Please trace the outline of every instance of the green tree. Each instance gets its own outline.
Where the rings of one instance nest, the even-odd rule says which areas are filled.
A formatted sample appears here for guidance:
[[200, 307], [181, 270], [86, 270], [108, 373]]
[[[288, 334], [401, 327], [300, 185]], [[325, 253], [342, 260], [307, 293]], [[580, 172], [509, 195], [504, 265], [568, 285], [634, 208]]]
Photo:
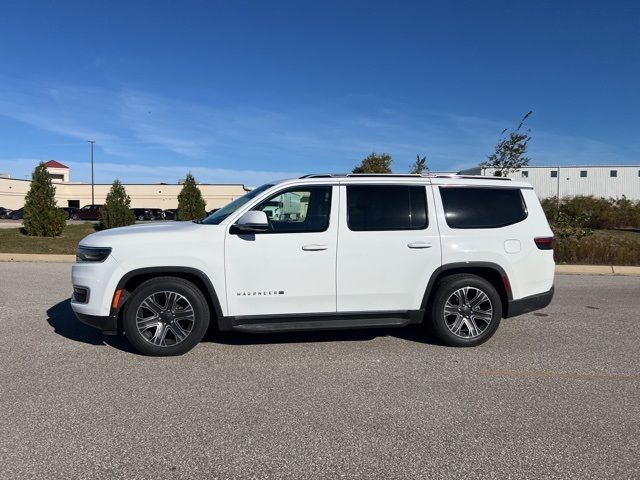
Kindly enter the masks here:
[[66, 224], [66, 213], [57, 207], [55, 197], [55, 188], [42, 161], [35, 169], [32, 175], [32, 179], [30, 188], [25, 198], [23, 226], [27, 234], [33, 236], [40, 236], [53, 237], [61, 234]]
[[115, 179], [107, 196], [105, 203], [100, 212], [99, 229], [107, 229], [130, 225], [135, 223], [135, 217], [133, 213], [130, 209], [130, 198], [127, 194], [125, 188], [118, 179]]
[[205, 202], [200, 191], [197, 186], [194, 178], [190, 172], [186, 176], [181, 192], [178, 196], [178, 220], [192, 220], [202, 218], [205, 216]]
[[410, 166], [410, 170], [409, 173], [414, 174], [419, 174], [424, 173], [424, 172], [429, 170], [426, 164], [426, 156], [421, 157], [418, 155], [416, 155], [416, 161]]
[[494, 176], [505, 176], [528, 165], [530, 159], [526, 155], [528, 143], [531, 139], [529, 128], [524, 132], [521, 130], [527, 118], [531, 116], [533, 112], [529, 111], [522, 119], [517, 128], [505, 137], [506, 129], [501, 132], [501, 138], [495, 148], [495, 152], [488, 156], [488, 159], [480, 164], [481, 167], [494, 169]]
[[353, 173], [378, 173], [382, 174], [387, 173], [392, 173], [391, 168], [392, 158], [389, 154], [385, 153], [379, 155], [373, 152], [362, 160], [361, 164], [356, 166], [353, 170]]

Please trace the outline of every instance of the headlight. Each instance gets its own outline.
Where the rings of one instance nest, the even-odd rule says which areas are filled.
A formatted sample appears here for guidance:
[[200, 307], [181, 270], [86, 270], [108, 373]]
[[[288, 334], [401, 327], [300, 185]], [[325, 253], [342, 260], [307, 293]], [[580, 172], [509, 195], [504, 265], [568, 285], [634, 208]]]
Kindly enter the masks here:
[[112, 249], [108, 247], [98, 247], [78, 246], [76, 254], [76, 260], [78, 263], [85, 262], [103, 262], [110, 254]]

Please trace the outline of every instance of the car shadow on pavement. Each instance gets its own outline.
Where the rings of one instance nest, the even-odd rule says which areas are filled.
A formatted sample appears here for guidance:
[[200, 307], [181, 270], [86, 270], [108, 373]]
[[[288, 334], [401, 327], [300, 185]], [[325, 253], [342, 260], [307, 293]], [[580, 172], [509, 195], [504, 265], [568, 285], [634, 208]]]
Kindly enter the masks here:
[[70, 299], [66, 299], [51, 307], [47, 311], [47, 321], [54, 329], [55, 333], [73, 341], [95, 345], [108, 345], [120, 350], [132, 353], [136, 353], [124, 336], [122, 335], [115, 336], [103, 335], [99, 330], [82, 323], [77, 319], [70, 305]]
[[352, 341], [371, 341], [378, 337], [388, 336], [419, 343], [434, 345], [442, 345], [433, 336], [426, 332], [422, 325], [413, 325], [408, 327], [335, 330], [327, 330], [296, 332], [259, 333], [258, 334], [228, 331], [220, 332], [210, 328], [202, 341], [230, 345], [259, 345], [301, 343], [339, 342]]
[[[382, 336], [388, 336], [415, 342], [434, 345], [441, 345], [438, 341], [426, 332], [422, 325], [415, 325], [399, 328], [384, 328], [290, 332], [268, 333], [256, 334], [230, 331], [220, 332], [212, 325], [202, 342], [230, 345], [259, 345], [301, 343], [307, 343], [369, 341]], [[82, 323], [77, 319], [70, 305], [70, 299], [66, 299], [49, 308], [47, 312], [47, 321], [54, 329], [55, 333], [70, 340], [97, 346], [106, 345], [130, 353], [138, 354], [123, 335], [113, 336], [102, 334], [99, 330]]]

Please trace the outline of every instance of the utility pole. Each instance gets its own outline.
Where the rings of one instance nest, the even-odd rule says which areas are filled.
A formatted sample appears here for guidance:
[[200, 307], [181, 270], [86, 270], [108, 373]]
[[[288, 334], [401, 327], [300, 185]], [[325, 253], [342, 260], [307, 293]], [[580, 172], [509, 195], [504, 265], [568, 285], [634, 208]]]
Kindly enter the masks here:
[[88, 141], [89, 144], [90, 142], [91, 148], [91, 185], [92, 199], [91, 204], [93, 205], [95, 204], [94, 191], [94, 145], [97, 141]]

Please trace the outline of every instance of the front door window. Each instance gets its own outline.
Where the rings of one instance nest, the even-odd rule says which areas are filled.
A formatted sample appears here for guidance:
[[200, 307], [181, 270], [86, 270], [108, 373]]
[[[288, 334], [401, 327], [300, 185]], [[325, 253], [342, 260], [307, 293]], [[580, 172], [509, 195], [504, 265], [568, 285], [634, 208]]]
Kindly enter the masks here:
[[332, 186], [309, 186], [307, 187], [298, 187], [278, 193], [252, 209], [265, 212], [269, 220], [270, 228], [268, 233], [289, 233], [322, 232], [328, 229]]

